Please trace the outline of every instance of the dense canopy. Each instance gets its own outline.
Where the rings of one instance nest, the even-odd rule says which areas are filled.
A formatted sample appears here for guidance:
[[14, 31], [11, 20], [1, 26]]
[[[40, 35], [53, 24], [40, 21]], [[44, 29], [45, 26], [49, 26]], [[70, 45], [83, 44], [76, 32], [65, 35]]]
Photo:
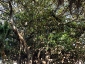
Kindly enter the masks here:
[[73, 64], [77, 62], [79, 60], [85, 61], [85, 1], [83, 0], [0, 0], [0, 55], [3, 61], [7, 62], [6, 61], [11, 64], [12, 60], [16, 61], [19, 64], [23, 63], [24, 64], [54, 64]]

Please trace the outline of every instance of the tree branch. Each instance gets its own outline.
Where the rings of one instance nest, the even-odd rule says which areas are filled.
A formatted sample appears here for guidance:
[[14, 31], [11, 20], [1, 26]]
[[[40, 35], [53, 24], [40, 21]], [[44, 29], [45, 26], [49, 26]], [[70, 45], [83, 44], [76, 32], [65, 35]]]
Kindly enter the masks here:
[[20, 45], [21, 43], [24, 47], [25, 53], [26, 51], [27, 45], [25, 40], [21, 34], [20, 34], [18, 30], [14, 24], [13, 17], [13, 11], [11, 1], [8, 2], [9, 4], [10, 15], [9, 13], [10, 21], [10, 25], [11, 25], [14, 32], [18, 37], [20, 42]]

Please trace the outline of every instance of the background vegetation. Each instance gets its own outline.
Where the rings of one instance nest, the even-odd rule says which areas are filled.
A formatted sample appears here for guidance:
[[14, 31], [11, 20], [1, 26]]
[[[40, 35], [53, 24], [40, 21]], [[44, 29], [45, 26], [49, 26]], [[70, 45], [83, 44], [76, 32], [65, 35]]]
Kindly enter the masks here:
[[[20, 0], [1, 0], [0, 3], [0, 41], [0, 54], [4, 63], [4, 61], [9, 61], [15, 60], [19, 64], [23, 63], [24, 64], [45, 64], [73, 64], [77, 61], [80, 60], [85, 61], [85, 1], [83, 0]], [[10, 63], [12, 62], [8, 62]]]

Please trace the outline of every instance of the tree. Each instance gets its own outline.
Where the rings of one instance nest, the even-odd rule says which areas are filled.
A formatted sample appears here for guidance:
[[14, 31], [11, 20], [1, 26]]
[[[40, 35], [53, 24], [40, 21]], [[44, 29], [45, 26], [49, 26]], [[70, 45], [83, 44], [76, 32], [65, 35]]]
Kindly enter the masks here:
[[[1, 3], [0, 3], [4, 9], [5, 10], [1, 10], [1, 19], [4, 19], [2, 20], [6, 22], [0, 26], [0, 31], [2, 34], [1, 38], [5, 38], [0, 40], [1, 42], [0, 44], [4, 46], [4, 47], [0, 49], [7, 53], [4, 54], [4, 55], [6, 54], [7, 58], [15, 60], [19, 61], [18, 62], [18, 64], [22, 63], [22, 59], [23, 61], [27, 61], [29, 64], [31, 59], [33, 64], [39, 62], [39, 64], [44, 62], [48, 63], [50, 62], [49, 59], [57, 59], [52, 61], [53, 62], [56, 64], [57, 62], [62, 64], [63, 63], [65, 62], [70, 63], [74, 62], [77, 60], [81, 58], [81, 54], [84, 54], [84, 44], [82, 43], [85, 37], [81, 35], [84, 35], [84, 31], [85, 27], [84, 24], [85, 18], [84, 20], [85, 15], [85, 11], [84, 9], [85, 4], [84, 0], [70, 0], [66, 1], [62, 0], [63, 1], [59, 0], [29, 0], [25, 1], [25, 0], [20, 1], [18, 0], [11, 0], [7, 1], [1, 1]], [[3, 35], [5, 34], [6, 36]], [[6, 28], [5, 26], [6, 24]], [[18, 55], [18, 59], [17, 57]], [[76, 53], [78, 54], [75, 54]], [[77, 58], [78, 56], [78, 59]]]

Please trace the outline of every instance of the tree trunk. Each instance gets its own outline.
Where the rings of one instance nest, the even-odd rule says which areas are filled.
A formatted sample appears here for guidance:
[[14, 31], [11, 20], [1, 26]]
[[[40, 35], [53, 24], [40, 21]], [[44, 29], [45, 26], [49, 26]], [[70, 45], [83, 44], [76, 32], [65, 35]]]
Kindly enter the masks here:
[[[21, 46], [22, 44], [23, 46], [24, 47], [20, 49], [20, 53], [21, 53], [21, 50], [24, 49], [24, 52], [28, 55], [27, 60], [27, 64], [32, 64], [30, 61], [30, 56], [29, 58], [30, 54], [30, 48], [28, 47], [26, 42], [22, 35], [23, 34], [20, 34], [14, 23], [13, 18], [13, 11], [11, 2], [13, 1], [9, 0], [8, 4], [9, 2], [10, 15], [9, 13], [10, 20], [10, 24], [14, 32], [17, 36], [19, 40]], [[18, 64], [21, 64], [21, 56], [19, 53]]]
[[27, 64], [32, 64], [32, 58], [30, 53], [31, 53], [30, 49], [31, 50], [29, 46], [27, 49]]

